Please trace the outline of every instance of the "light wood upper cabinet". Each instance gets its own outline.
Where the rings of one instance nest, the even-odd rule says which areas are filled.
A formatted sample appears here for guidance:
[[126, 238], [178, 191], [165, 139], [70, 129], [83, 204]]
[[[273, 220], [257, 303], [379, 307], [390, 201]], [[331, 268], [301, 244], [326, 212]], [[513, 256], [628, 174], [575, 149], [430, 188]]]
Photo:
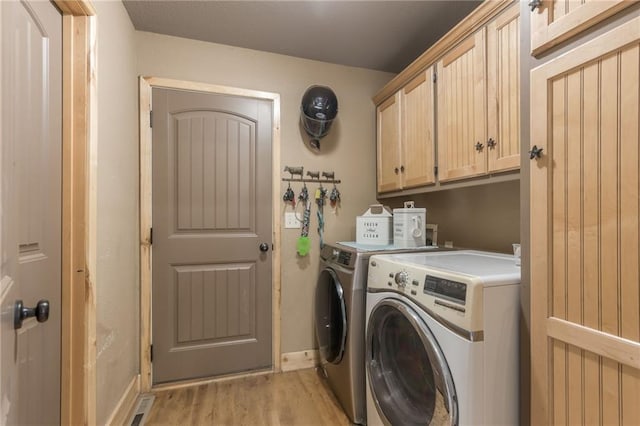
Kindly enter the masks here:
[[432, 68], [429, 68], [411, 81], [392, 97], [383, 102], [377, 109], [377, 161], [378, 193], [386, 192], [431, 184], [435, 182], [434, 165], [434, 101], [433, 97]]
[[386, 192], [401, 189], [400, 162], [400, 94], [399, 92], [387, 100], [377, 107], [377, 186], [378, 192]]
[[520, 165], [520, 28], [520, 16], [518, 4], [511, 7], [487, 26], [487, 141], [488, 171], [493, 172], [519, 169]]
[[437, 139], [439, 179], [443, 182], [493, 173], [520, 169], [520, 64], [519, 53], [520, 27], [519, 4], [514, 4], [493, 20], [444, 56], [438, 63], [438, 135]]
[[486, 153], [485, 149], [486, 123], [485, 28], [482, 28], [443, 57], [437, 64], [437, 77], [438, 157], [438, 170], [439, 180], [444, 181], [469, 177], [485, 174], [487, 170]]
[[531, 378], [531, 424], [589, 424], [640, 425], [640, 283], [639, 260], [640, 139], [638, 123], [640, 116], [640, 16], [532, 70], [531, 75], [531, 143], [543, 149], [541, 157], [533, 161], [530, 168], [530, 260], [532, 373]]
[[402, 159], [401, 170], [403, 182], [403, 189], [426, 185], [435, 183], [434, 162], [434, 126], [435, 122], [434, 107], [434, 91], [432, 79], [433, 69], [432, 67], [417, 77], [401, 90], [402, 145]]
[[625, 0], [600, 0], [596, 1], [574, 0], [541, 0], [536, 8], [532, 11], [531, 24], [531, 46], [532, 54], [537, 55], [570, 38], [612, 15], [624, 8], [633, 5], [635, 1]]

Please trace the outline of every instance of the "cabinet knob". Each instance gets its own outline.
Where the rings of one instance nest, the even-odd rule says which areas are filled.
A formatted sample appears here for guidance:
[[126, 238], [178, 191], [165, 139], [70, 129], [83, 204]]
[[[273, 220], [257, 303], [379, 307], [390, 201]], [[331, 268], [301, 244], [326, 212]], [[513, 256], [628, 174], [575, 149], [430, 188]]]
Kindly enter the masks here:
[[478, 142], [480, 141], [476, 142], [475, 147], [476, 151], [481, 152], [483, 150], [484, 146], [485, 145], [481, 143], [482, 142]]
[[489, 138], [489, 140], [487, 142], [487, 146], [492, 149], [497, 145], [497, 143], [493, 138]]
[[533, 0], [529, 2], [528, 5], [531, 9], [531, 13], [532, 12], [537, 8], [538, 8], [542, 5], [542, 1], [540, 0]]
[[400, 172], [403, 173], [404, 173], [405, 169], [406, 168], [402, 165], [400, 168]]
[[540, 148], [535, 145], [534, 145], [529, 152], [530, 159], [536, 159], [540, 158], [542, 154], [543, 149], [541, 146]]
[[394, 168], [394, 173], [397, 174], [399, 173], [399, 168], [397, 167]]

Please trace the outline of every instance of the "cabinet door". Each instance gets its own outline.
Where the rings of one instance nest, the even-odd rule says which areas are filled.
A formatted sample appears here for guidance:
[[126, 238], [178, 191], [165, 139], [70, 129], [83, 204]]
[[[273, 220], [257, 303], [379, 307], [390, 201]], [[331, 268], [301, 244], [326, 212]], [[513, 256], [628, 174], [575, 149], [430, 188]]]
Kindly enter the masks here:
[[462, 42], [437, 63], [438, 87], [438, 171], [440, 182], [485, 174], [487, 169], [485, 143], [486, 112], [485, 45], [485, 28]]
[[400, 160], [400, 92], [399, 92], [381, 104], [377, 109], [377, 186], [378, 192], [386, 192], [401, 189]]
[[432, 66], [405, 86], [401, 91], [402, 143], [401, 171], [403, 180], [403, 188], [422, 186], [435, 183], [434, 164], [434, 108], [433, 83], [432, 76], [434, 71]]
[[520, 22], [519, 5], [515, 4], [488, 25], [487, 30], [487, 94], [488, 104], [487, 117], [488, 133], [487, 144], [488, 168], [489, 172], [502, 171], [520, 168], [520, 35]]
[[614, 14], [620, 10], [635, 3], [634, 1], [624, 0], [585, 1], [581, 0], [543, 0], [540, 5], [532, 12], [531, 23], [531, 47], [533, 55], [537, 55], [566, 40]]
[[532, 413], [531, 424], [640, 424], [640, 313], [639, 264], [640, 252], [639, 189], [640, 21], [639, 17], [531, 71], [531, 143], [543, 148], [542, 156], [530, 165], [531, 281]]

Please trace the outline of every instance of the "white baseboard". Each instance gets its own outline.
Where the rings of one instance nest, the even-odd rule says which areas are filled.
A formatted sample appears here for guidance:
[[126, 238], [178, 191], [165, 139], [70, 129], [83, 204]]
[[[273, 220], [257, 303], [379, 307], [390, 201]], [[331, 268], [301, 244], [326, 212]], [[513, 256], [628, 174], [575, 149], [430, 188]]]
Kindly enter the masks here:
[[132, 379], [130, 383], [127, 387], [111, 415], [107, 420], [106, 425], [121, 426], [125, 424], [140, 392], [140, 375], [136, 375]]
[[281, 371], [285, 372], [295, 370], [310, 368], [320, 365], [320, 358], [318, 350], [312, 349], [304, 351], [285, 353], [281, 354]]

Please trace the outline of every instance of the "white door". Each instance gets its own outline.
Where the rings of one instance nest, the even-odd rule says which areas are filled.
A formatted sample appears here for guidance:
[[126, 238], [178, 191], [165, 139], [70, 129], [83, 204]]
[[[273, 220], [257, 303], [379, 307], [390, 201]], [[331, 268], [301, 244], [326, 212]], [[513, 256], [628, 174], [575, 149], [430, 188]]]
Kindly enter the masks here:
[[[61, 46], [62, 18], [60, 12], [49, 2], [35, 2], [1, 1], [2, 89], [0, 192], [0, 298], [2, 304], [0, 332], [0, 424], [58, 424], [60, 419], [61, 217], [61, 156], [62, 140], [61, 117]], [[29, 317], [20, 323], [20, 315], [15, 319], [16, 303], [23, 300], [25, 310], [17, 311]]]

